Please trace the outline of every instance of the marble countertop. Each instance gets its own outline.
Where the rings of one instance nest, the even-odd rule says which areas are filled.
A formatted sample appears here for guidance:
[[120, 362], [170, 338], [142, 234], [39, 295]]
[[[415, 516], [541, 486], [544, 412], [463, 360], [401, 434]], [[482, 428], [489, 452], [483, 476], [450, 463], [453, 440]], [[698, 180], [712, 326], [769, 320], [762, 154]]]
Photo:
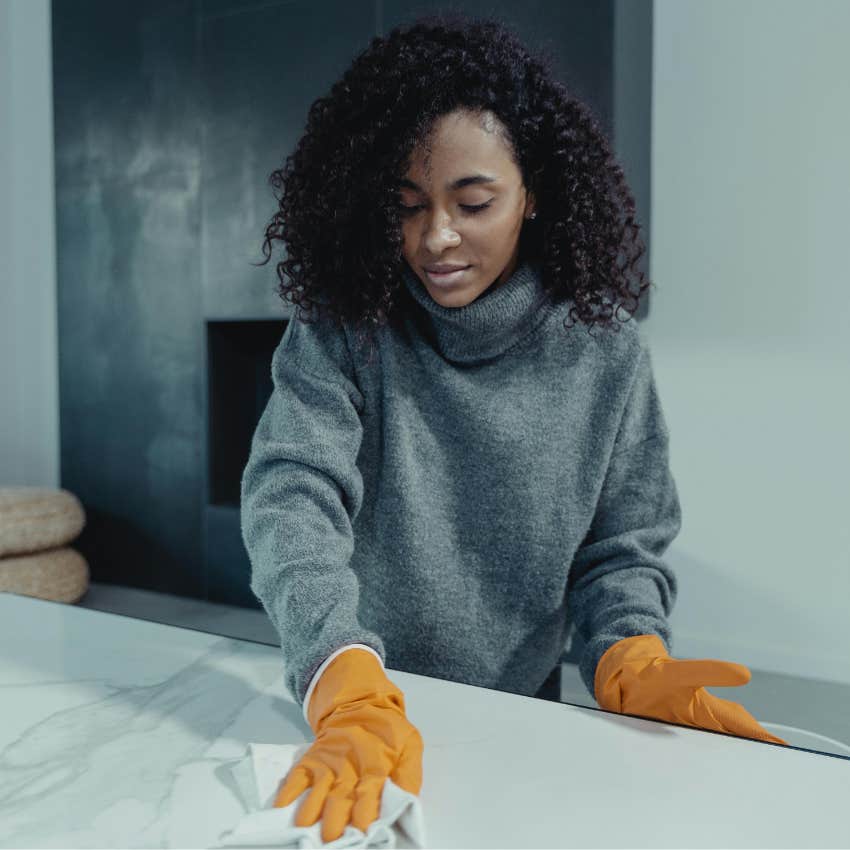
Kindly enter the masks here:
[[[248, 742], [302, 744], [313, 735], [283, 684], [283, 663], [279, 648], [7, 593], [0, 593], [0, 847], [213, 847], [246, 811], [231, 770], [245, 759]], [[425, 739], [422, 799], [429, 847], [761, 847], [848, 847], [850, 830], [845, 811], [850, 779], [850, 759], [615, 714], [592, 708], [555, 703], [394, 671], [391, 678], [405, 691], [408, 715]]]

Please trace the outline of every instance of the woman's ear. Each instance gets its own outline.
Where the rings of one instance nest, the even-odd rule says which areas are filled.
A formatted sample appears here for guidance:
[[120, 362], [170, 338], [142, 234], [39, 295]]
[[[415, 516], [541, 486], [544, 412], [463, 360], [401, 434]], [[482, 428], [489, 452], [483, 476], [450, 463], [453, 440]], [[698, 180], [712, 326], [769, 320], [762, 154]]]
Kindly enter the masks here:
[[524, 216], [528, 220], [536, 210], [536, 200], [534, 196], [533, 192], [528, 192], [526, 200]]

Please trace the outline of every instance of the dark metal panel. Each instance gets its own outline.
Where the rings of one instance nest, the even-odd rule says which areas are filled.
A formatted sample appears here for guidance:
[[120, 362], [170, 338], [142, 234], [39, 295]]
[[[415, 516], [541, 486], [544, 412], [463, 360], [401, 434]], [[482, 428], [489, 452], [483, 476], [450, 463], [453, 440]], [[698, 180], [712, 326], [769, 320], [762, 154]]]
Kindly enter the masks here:
[[205, 536], [207, 558], [208, 600], [250, 607], [261, 607], [250, 589], [251, 565], [241, 537], [240, 518], [240, 488], [242, 473], [249, 456], [252, 437], [273, 390], [271, 359], [285, 330], [286, 321], [232, 321], [208, 323], [208, 393], [209, 431], [208, 502], [206, 511]]
[[239, 14], [224, 14], [221, 1], [213, 7], [217, 12], [201, 19], [202, 70], [207, 106], [203, 140], [202, 249], [205, 318], [216, 319], [289, 317], [292, 308], [276, 295], [277, 279], [273, 266], [283, 258], [280, 242], [275, 242], [273, 258], [266, 266], [251, 266], [263, 259], [261, 249], [265, 227], [278, 207], [268, 180], [270, 173], [281, 167], [304, 130], [308, 110], [314, 99], [324, 95], [375, 33], [374, 0], [339, 2], [297, 0], [283, 4], [231, 4]]
[[201, 362], [203, 354], [203, 327], [200, 317], [199, 223], [200, 125], [195, 72], [195, 4], [191, 2], [114, 3], [110, 0], [53, 0], [53, 26], [61, 483], [83, 501], [89, 522], [75, 545], [89, 561], [93, 579], [198, 596], [205, 590], [202, 545]]
[[272, 356], [284, 333], [287, 322], [283, 320], [263, 321], [225, 321], [208, 323], [208, 396], [209, 426], [208, 435], [210, 452], [208, 504], [239, 506], [241, 476], [249, 457], [252, 437], [273, 390], [271, 367]]
[[206, 540], [208, 556], [209, 584], [208, 601], [257, 609], [263, 607], [250, 588], [251, 572], [251, 563], [242, 541], [240, 510], [236, 506], [211, 504], [206, 507]]
[[[646, 251], [639, 265], [645, 275], [649, 276], [651, 209], [652, 60], [653, 48], [653, 0], [615, 0], [614, 54], [613, 72], [614, 146], [635, 198], [637, 219]], [[646, 291], [634, 316], [639, 320], [648, 315], [652, 291]]]

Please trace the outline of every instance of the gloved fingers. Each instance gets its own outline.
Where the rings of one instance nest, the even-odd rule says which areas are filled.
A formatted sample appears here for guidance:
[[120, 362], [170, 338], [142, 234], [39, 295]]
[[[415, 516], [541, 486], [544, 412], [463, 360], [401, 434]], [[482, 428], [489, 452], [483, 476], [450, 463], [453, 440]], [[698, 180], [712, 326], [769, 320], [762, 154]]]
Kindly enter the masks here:
[[337, 782], [331, 789], [326, 797], [322, 811], [322, 843], [327, 843], [335, 840], [343, 834], [350, 818], [354, 801], [352, 793], [353, 789], [353, 780], [349, 779], [343, 782]]
[[788, 742], [781, 738], [772, 734], [759, 725], [760, 735], [758, 739], [773, 743], [780, 744], [786, 746], [790, 746]]
[[312, 826], [320, 817], [326, 799], [334, 781], [334, 775], [332, 770], [316, 759], [312, 759], [309, 764], [304, 766], [312, 773], [313, 781], [311, 790], [299, 808], [294, 821], [295, 826]]
[[709, 659], [671, 659], [662, 664], [652, 665], [652, 670], [641, 671], [648, 678], [657, 679], [667, 689], [692, 688], [696, 689], [705, 686], [728, 687], [743, 685], [751, 681], [751, 674], [748, 668], [738, 663]]
[[741, 737], [787, 745], [786, 741], [773, 735], [763, 728], [745, 707], [735, 702], [718, 697], [704, 690], [698, 692], [694, 704], [694, 714], [696, 722], [701, 726]]
[[380, 803], [386, 778], [377, 774], [362, 776], [355, 789], [353, 807], [351, 814], [351, 824], [365, 833], [372, 822], [378, 818], [380, 811]]
[[310, 786], [311, 780], [309, 771], [304, 767], [301, 762], [288, 772], [278, 791], [272, 807], [285, 807], [300, 796], [300, 794]]
[[424, 749], [424, 742], [420, 732], [414, 727], [405, 744], [400, 754], [398, 762], [390, 775], [394, 783], [402, 789], [418, 795], [420, 793], [423, 780], [423, 770], [422, 766]]

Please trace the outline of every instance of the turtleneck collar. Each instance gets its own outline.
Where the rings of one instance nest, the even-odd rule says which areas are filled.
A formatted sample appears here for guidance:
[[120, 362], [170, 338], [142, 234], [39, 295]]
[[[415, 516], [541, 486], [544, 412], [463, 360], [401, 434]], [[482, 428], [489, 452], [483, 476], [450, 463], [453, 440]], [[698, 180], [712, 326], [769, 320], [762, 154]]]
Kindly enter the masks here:
[[432, 344], [448, 360], [461, 363], [470, 363], [498, 356], [531, 331], [548, 312], [549, 300], [543, 289], [542, 277], [538, 266], [526, 260], [520, 260], [509, 278], [500, 286], [488, 289], [471, 304], [455, 308], [444, 307], [435, 301], [405, 260], [402, 271], [405, 287], [421, 310], [416, 310]]

